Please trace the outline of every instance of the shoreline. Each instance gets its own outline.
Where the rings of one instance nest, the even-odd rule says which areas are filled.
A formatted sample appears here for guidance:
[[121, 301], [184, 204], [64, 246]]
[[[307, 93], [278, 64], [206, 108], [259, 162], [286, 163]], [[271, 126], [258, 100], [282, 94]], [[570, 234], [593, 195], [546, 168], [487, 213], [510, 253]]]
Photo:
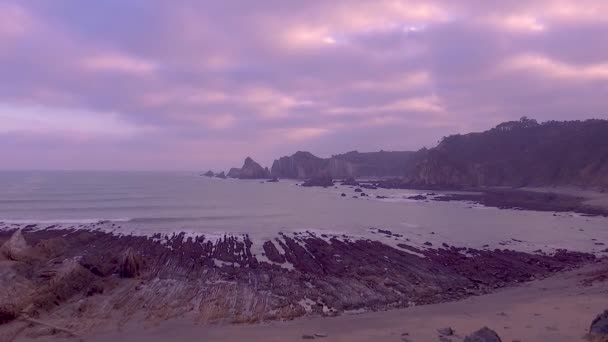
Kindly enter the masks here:
[[[22, 324], [18, 319], [24, 315], [53, 322], [59, 326], [84, 333], [113, 323], [111, 317], [122, 317], [118, 326], [141, 317], [140, 324], [155, 324], [174, 318], [190, 316], [199, 324], [224, 322], [239, 323], [290, 320], [298, 317], [319, 316], [338, 316], [350, 312], [373, 311], [449, 302], [492, 292], [497, 289], [545, 277], [594, 262], [594, 255], [577, 252], [558, 251], [554, 255], [532, 254], [507, 250], [478, 250], [446, 245], [421, 248], [399, 243], [396, 248], [373, 240], [353, 240], [346, 236], [318, 235], [312, 232], [284, 234], [262, 244], [264, 255], [252, 253], [252, 243], [248, 237], [225, 236], [218, 240], [207, 240], [203, 237], [186, 238], [184, 234], [145, 236], [119, 236], [109, 233], [87, 230], [24, 229], [21, 234], [26, 246], [13, 254], [12, 260], [0, 261], [0, 272], [5, 275], [3, 287], [11, 294], [2, 305], [4, 318], [9, 323], [0, 326], [5, 332]], [[0, 243], [17, 240], [19, 233], [0, 230]], [[40, 328], [27, 326], [19, 335], [40, 333]], [[379, 230], [375, 233], [393, 239], [399, 234]]]

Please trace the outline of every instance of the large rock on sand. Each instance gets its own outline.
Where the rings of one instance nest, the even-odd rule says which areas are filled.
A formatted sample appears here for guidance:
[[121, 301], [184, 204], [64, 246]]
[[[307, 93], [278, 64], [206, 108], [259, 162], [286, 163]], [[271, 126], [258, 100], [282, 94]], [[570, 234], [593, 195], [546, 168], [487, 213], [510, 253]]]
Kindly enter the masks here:
[[13, 234], [10, 239], [3, 244], [0, 248], [0, 258], [4, 258], [9, 260], [18, 261], [25, 260], [28, 256], [28, 252], [30, 248], [23, 236], [21, 230], [17, 230]]
[[483, 328], [477, 331], [466, 337], [465, 336], [464, 342], [502, 342], [502, 341], [496, 332], [486, 327], [483, 327]]
[[592, 322], [589, 331], [588, 340], [595, 342], [608, 342], [608, 309], [595, 318]]

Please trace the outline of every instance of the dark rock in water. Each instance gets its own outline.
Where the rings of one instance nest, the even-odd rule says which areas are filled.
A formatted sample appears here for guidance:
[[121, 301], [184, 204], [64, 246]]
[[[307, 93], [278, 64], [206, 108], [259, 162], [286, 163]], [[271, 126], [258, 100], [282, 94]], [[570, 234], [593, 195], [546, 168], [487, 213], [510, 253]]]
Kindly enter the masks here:
[[347, 194], [343, 193], [342, 192], [341, 197], [346, 197], [346, 195]]
[[228, 173], [227, 176], [227, 177], [232, 178], [239, 178], [241, 169], [237, 168], [231, 168]]
[[136, 253], [133, 249], [129, 247], [125, 252], [121, 261], [119, 268], [119, 273], [120, 277], [125, 278], [134, 278], [139, 276], [143, 267], [143, 261], [140, 255]]
[[608, 309], [601, 314], [596, 317], [592, 322], [589, 330], [589, 334], [592, 341], [596, 340], [600, 341], [600, 337], [605, 339], [601, 341], [608, 341]]
[[483, 328], [465, 337], [464, 342], [502, 342], [502, 341], [495, 331], [492, 330], [486, 327]]
[[278, 178], [275, 177], [267, 181], [269, 183], [274, 183], [279, 182]]
[[377, 195], [376, 198], [379, 199], [384, 199], [389, 198], [387, 196]]
[[428, 198], [425, 196], [421, 195], [417, 195], [415, 196], [411, 196], [406, 199], [415, 200], [425, 200]]
[[454, 330], [450, 327], [446, 327], [448, 328], [442, 328], [437, 330], [440, 335], [445, 336], [450, 336], [454, 335]]
[[362, 192], [364, 191], [360, 188], [357, 188], [353, 191], [358, 192]]
[[213, 171], [210, 170], [205, 173], [202, 175], [209, 177], [213, 177], [214, 175]]
[[360, 192], [360, 196], [362, 197], [364, 197], [368, 196], [368, 195], [362, 192], [361, 194]]
[[331, 177], [327, 176], [322, 176], [318, 177], [312, 178], [302, 184], [302, 186], [307, 187], [320, 186], [324, 187], [333, 186], [333, 181]]
[[350, 177], [342, 181], [341, 185], [350, 186], [359, 186], [359, 182], [358, 182], [352, 177]]
[[224, 171], [221, 172], [216, 174], [215, 173], [215, 177], [223, 179], [226, 179], [227, 177]]
[[427, 242], [424, 243], [425, 246], [432, 246], [432, 243], [427, 241]]
[[265, 179], [270, 178], [270, 173], [267, 168], [265, 169], [256, 162], [251, 158], [247, 157], [244, 162], [244, 166], [240, 169], [239, 176], [240, 179]]
[[315, 336], [314, 335], [304, 334], [303, 336], [302, 334], [302, 339], [315, 339]]
[[389, 230], [378, 229], [378, 233], [379, 233], [391, 236], [393, 235], [393, 232]]

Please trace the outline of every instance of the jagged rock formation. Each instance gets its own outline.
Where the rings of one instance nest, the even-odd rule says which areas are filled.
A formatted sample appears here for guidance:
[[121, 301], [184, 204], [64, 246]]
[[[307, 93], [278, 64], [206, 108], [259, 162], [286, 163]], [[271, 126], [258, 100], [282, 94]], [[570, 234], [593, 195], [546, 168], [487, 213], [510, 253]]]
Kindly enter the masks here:
[[228, 173], [228, 177], [234, 178], [245, 179], [266, 179], [271, 178], [269, 168], [264, 168], [259, 164], [249, 157], [247, 157], [244, 162], [243, 167], [239, 169], [237, 168], [231, 168]]
[[568, 185], [600, 187], [608, 187], [608, 144], [606, 140], [608, 133], [608, 120], [569, 121], [563, 122], [552, 121], [540, 124], [534, 120], [523, 118], [519, 121], [505, 122], [486, 132], [448, 136], [436, 147], [427, 151], [415, 167], [407, 182], [416, 185], [425, 185], [434, 187], [525, 186], [545, 186]]
[[119, 275], [124, 278], [131, 278], [138, 277], [143, 267], [143, 260], [141, 256], [133, 250], [130, 246], [125, 252], [122, 259], [119, 270]]
[[596, 342], [603, 342], [608, 341], [608, 310], [606, 310], [601, 314], [599, 315], [593, 320], [589, 329], [589, 332], [587, 337], [589, 341]]
[[[449, 301], [489, 292], [496, 288], [540, 277], [592, 261], [594, 256], [582, 253], [559, 251], [554, 256], [529, 254], [507, 250], [486, 251], [446, 246], [440, 249], [420, 248], [408, 245], [406, 237], [383, 230], [377, 232], [404, 243], [395, 248], [373, 240], [359, 240], [342, 235], [324, 234], [320, 236], [307, 232], [283, 234], [261, 242], [264, 254], [254, 254], [254, 242], [247, 236], [228, 236], [215, 240], [208, 240], [203, 236], [186, 238], [184, 234], [144, 236], [117, 236], [97, 230], [58, 229], [23, 232], [24, 238], [34, 248], [51, 239], [61, 239], [67, 248], [51, 259], [45, 257], [22, 262], [0, 262], [0, 320], [6, 323], [15, 319], [24, 310], [61, 325], [69, 324], [71, 329], [81, 331], [110, 317], [120, 317], [121, 324], [137, 317], [144, 317], [149, 323], [187, 316], [201, 323], [218, 322], [247, 323], [279, 319], [290, 319], [308, 314], [335, 315], [347, 310], [366, 309], [375, 310]], [[9, 240], [14, 231], [0, 231], [0, 242]]]
[[207, 177], [212, 177], [214, 176], [214, 172], [210, 170], [205, 173], [203, 175]]
[[222, 171], [216, 174], [215, 175], [216, 178], [224, 179], [227, 178], [227, 177], [224, 171]]
[[330, 158], [325, 159], [317, 157], [308, 152], [299, 151], [291, 156], [282, 157], [274, 161], [271, 170], [272, 175], [280, 178], [307, 179], [324, 176], [329, 176], [333, 178], [366, 177], [377, 177], [400, 176], [406, 175], [411, 165], [410, 161], [415, 152], [389, 152], [385, 151], [364, 153], [354, 151], [339, 155], [335, 155]]
[[9, 239], [0, 246], [0, 259], [5, 258], [9, 260], [19, 261], [27, 258], [28, 256], [29, 245], [28, 245], [23, 236], [21, 230], [16, 230]]
[[238, 168], [231, 168], [227, 174], [227, 177], [230, 178], [239, 178], [240, 174], [240, 169]]

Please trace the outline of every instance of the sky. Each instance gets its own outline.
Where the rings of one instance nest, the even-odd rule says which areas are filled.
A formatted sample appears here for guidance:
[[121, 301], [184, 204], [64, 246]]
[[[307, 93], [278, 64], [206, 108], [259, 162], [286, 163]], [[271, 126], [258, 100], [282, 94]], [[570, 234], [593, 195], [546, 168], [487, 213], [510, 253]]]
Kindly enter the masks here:
[[410, 150], [433, 146], [444, 136], [488, 129], [501, 122], [527, 116], [542, 121], [608, 117], [608, 1], [602, 0], [429, 0], [425, 1], [373, 0], [222, 0], [115, 0], [93, 1], [69, 0], [0, 0], [0, 169], [218, 170], [240, 165], [247, 155], [269, 167], [273, 159], [302, 149], [324, 157], [347, 151]]

